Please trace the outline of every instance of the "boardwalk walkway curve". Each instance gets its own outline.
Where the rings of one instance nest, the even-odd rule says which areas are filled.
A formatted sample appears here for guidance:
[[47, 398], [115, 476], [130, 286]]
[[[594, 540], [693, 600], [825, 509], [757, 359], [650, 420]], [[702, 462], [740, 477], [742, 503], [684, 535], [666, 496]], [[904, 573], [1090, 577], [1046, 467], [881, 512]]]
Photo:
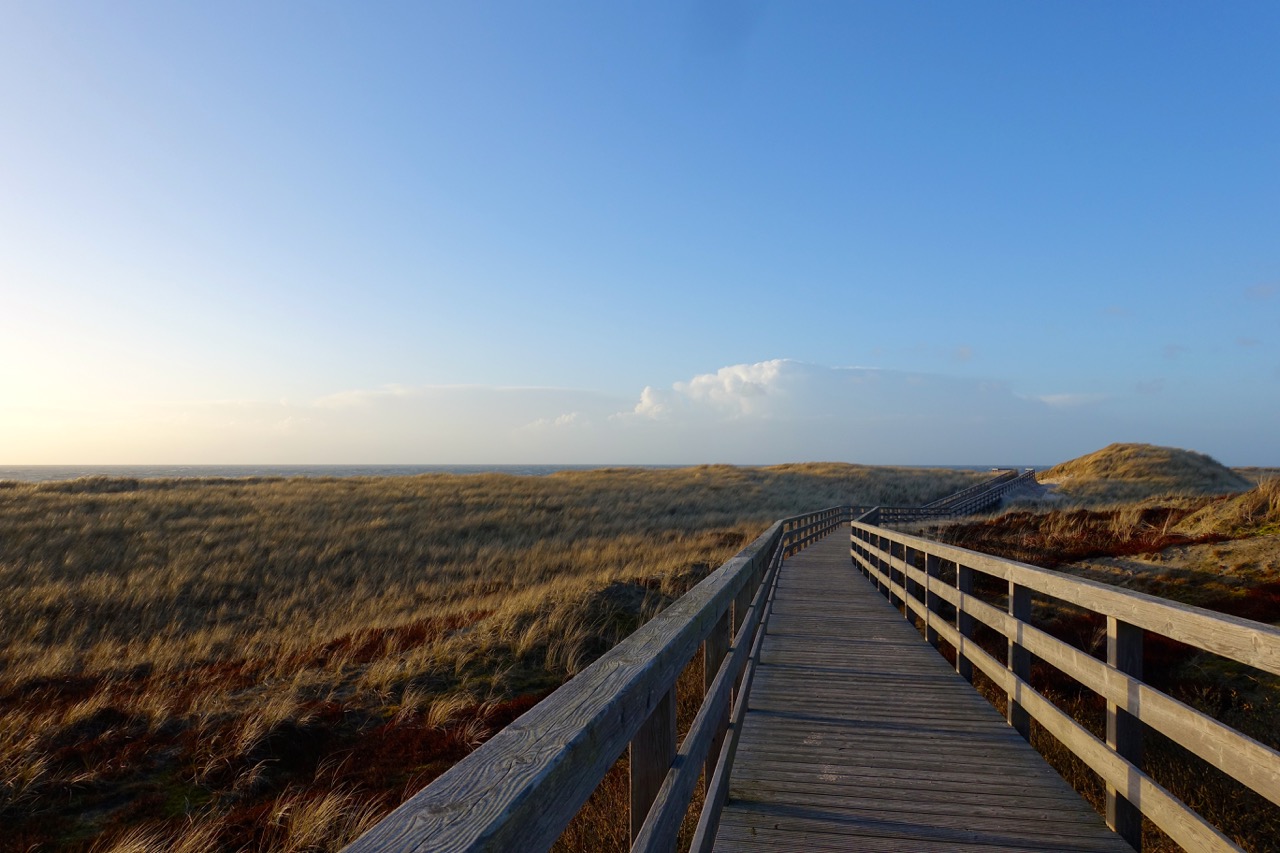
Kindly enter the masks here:
[[[1154, 632], [1273, 674], [1280, 674], [1280, 629], [936, 543], [884, 525], [982, 511], [1035, 475], [1012, 471], [926, 507], [837, 507], [781, 520], [671, 606], [412, 798], [346, 849], [351, 852], [548, 850], [623, 751], [630, 748], [632, 849], [670, 851], [698, 784], [708, 785], [693, 850], [1109, 850], [1140, 846], [1141, 820], [1148, 818], [1189, 850], [1239, 850], [1234, 843], [1142, 771], [1142, 731], [1154, 728], [1269, 800], [1280, 805], [1280, 754], [1141, 682], [1143, 632]], [[1107, 741], [1094, 737], [1032, 689], [1028, 681], [1033, 655], [1106, 698]], [[1067, 602], [1106, 617], [1108, 658], [1103, 662], [1038, 630], [1030, 621], [1032, 595]], [[1025, 742], [1033, 719], [1103, 777], [1108, 789], [1107, 826]], [[683, 742], [676, 744], [673, 686], [696, 653], [704, 655], [704, 702]], [[975, 666], [1008, 695], [1005, 721], [967, 683]], [[979, 622], [1007, 637], [1007, 661], [997, 660], [972, 639]], [[999, 600], [974, 594], [976, 576], [1008, 585]], [[950, 645], [956, 663], [954, 671], [930, 645]]]

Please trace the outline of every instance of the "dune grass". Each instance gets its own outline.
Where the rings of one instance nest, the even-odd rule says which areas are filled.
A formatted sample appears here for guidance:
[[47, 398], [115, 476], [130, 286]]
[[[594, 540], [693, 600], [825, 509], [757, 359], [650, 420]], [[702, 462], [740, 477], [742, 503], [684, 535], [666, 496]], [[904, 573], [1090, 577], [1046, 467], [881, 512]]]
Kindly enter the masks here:
[[[766, 468], [615, 469], [534, 477], [487, 475], [333, 479], [143, 480], [100, 478], [45, 484], [0, 483], [0, 821], [2, 850], [326, 850], [338, 848], [621, 639], [782, 516], [838, 504], [920, 504], [979, 481], [985, 473], [838, 465], [795, 465]], [[593, 849], [602, 832], [588, 821], [567, 849]]]
[[1230, 493], [1246, 491], [1254, 485], [1248, 478], [1222, 465], [1207, 455], [1188, 450], [1144, 444], [1112, 444], [1100, 450], [1060, 464], [1037, 475], [1039, 483], [1055, 486], [1057, 492], [1078, 504], [1091, 506], [1110, 503], [1129, 502], [1170, 494], [1191, 495]]

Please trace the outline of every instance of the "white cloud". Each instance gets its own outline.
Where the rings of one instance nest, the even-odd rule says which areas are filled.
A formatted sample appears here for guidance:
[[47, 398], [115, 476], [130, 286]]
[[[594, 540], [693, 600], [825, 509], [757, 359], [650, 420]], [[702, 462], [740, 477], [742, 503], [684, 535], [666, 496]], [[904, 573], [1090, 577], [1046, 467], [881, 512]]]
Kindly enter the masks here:
[[554, 429], [572, 427], [584, 428], [590, 426], [592, 422], [580, 412], [568, 412], [552, 418], [540, 418], [526, 425], [525, 429], [539, 430], [546, 429]]
[[[693, 377], [664, 389], [646, 387], [634, 407], [612, 419], [633, 446], [675, 461], [715, 461], [762, 462], [795, 459], [853, 459], [861, 461], [943, 462], [949, 459], [995, 459], [1018, 444], [1000, 437], [1006, 425], [1050, 417], [1050, 408], [1041, 401], [1016, 397], [1004, 383], [861, 367], [833, 368], [778, 358], [760, 363], [735, 365]], [[968, 424], [966, 429], [938, 429], [947, 422]]]
[[[638, 416], [651, 419], [656, 419], [664, 417], [670, 412], [670, 395], [646, 385], [641, 393], [639, 401], [631, 412]], [[614, 415], [615, 419], [623, 417], [625, 413], [618, 413]]]
[[709, 404], [722, 411], [736, 415], [759, 415], [768, 413], [778, 402], [777, 398], [785, 395], [787, 385], [795, 378], [797, 363], [781, 360], [774, 360], [753, 364], [742, 364], [722, 368], [713, 374], [701, 374], [686, 382], [677, 382], [673, 387], [675, 393], [696, 404]]
[[[1131, 436], [1152, 397], [1065, 393], [1020, 397], [1004, 382], [862, 367], [830, 367], [783, 359], [728, 366], [661, 387], [648, 386], [630, 400], [589, 390], [468, 386], [393, 386], [350, 390], [302, 402], [276, 399], [121, 405], [113, 409], [68, 408], [7, 413], [0, 421], [0, 440], [25, 452], [20, 462], [188, 463], [698, 463], [705, 462], [762, 463], [824, 459], [906, 464], [1032, 464], [1058, 461], [1116, 440], [1120, 430]], [[1154, 433], [1136, 440], [1169, 440]]]

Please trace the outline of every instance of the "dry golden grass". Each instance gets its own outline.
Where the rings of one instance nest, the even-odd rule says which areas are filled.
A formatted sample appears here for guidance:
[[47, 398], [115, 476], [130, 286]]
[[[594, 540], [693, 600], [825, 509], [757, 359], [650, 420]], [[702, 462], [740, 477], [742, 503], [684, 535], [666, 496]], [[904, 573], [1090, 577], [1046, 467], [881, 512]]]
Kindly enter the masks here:
[[1262, 481], [1280, 478], [1280, 468], [1262, 467], [1241, 467], [1237, 468], [1232, 468], [1233, 472], [1237, 474], [1253, 484], [1260, 484]]
[[1186, 450], [1143, 444], [1113, 444], [1098, 451], [1061, 464], [1037, 475], [1039, 483], [1056, 486], [1056, 491], [1078, 503], [1091, 505], [1134, 501], [1171, 494], [1196, 495], [1247, 491], [1254, 483], [1204, 454]]
[[835, 504], [919, 504], [970, 485], [984, 473], [833, 465], [764, 468], [615, 469], [536, 478], [489, 475], [353, 479], [137, 480], [100, 478], [49, 484], [0, 483], [0, 825], [2, 850], [334, 850], [599, 655], [748, 542], [775, 518]]

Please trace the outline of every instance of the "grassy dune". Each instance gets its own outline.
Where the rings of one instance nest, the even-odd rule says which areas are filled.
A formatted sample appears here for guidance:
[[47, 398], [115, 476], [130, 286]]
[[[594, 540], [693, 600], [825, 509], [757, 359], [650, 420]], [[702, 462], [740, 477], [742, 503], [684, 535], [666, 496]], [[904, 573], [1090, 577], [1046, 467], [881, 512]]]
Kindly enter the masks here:
[[[983, 473], [838, 465], [796, 465], [765, 468], [617, 469], [534, 478], [491, 475], [363, 479], [133, 480], [100, 478], [48, 484], [0, 483], [0, 825], [2, 850], [326, 851], [341, 846], [671, 601], [781, 516], [840, 503], [919, 504], [974, 483]], [[578, 849], [606, 849], [614, 843], [607, 802], [570, 832]]]
[[1190, 495], [1244, 492], [1255, 484], [1243, 475], [1223, 466], [1209, 456], [1192, 451], [1144, 444], [1113, 444], [1095, 452], [1060, 464], [1037, 475], [1039, 483], [1055, 486], [1057, 491], [1078, 503], [1099, 504], [1135, 501], [1168, 494]]

